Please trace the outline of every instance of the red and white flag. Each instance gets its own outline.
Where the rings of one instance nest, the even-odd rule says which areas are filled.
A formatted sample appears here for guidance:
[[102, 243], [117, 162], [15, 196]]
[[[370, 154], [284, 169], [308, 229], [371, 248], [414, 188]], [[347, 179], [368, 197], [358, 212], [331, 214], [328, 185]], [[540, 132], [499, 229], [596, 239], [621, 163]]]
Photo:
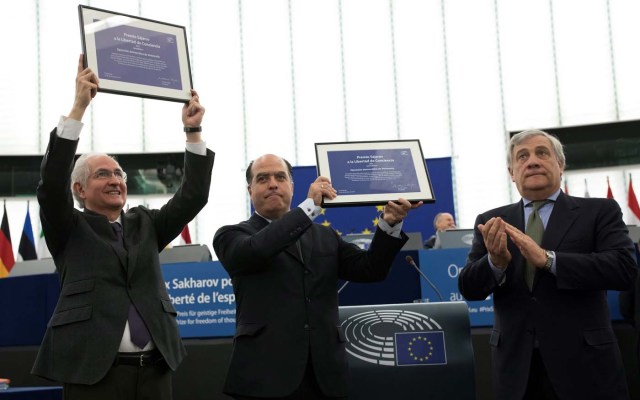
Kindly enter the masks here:
[[610, 185], [609, 177], [607, 177], [607, 193], [606, 198], [610, 199], [614, 199], [612, 191]]
[[192, 243], [189, 229], [188, 225], [185, 225], [180, 235], [181, 239], [181, 244], [190, 244]]
[[631, 211], [636, 220], [633, 222], [637, 223], [640, 219], [640, 206], [639, 204], [633, 188], [631, 177], [631, 174], [629, 177], [628, 204], [628, 207]]

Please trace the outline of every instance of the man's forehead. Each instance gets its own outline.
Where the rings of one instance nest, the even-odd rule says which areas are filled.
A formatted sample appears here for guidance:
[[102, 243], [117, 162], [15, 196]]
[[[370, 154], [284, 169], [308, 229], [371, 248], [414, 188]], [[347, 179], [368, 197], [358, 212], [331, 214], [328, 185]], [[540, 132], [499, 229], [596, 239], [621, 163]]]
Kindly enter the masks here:
[[120, 168], [119, 163], [110, 157], [101, 155], [101, 156], [92, 157], [87, 161], [90, 166], [94, 169], [105, 168]]
[[256, 175], [273, 174], [287, 173], [286, 169], [268, 168], [257, 168], [255, 172], [256, 172]]
[[281, 158], [271, 157], [267, 157], [256, 160], [253, 165], [253, 169], [255, 173], [268, 173], [283, 172], [287, 172], [287, 167], [284, 162]]
[[524, 149], [538, 148], [543, 147], [550, 148], [552, 147], [551, 143], [549, 139], [543, 136], [539, 135], [540, 136], [534, 136], [526, 139], [514, 146], [514, 152]]

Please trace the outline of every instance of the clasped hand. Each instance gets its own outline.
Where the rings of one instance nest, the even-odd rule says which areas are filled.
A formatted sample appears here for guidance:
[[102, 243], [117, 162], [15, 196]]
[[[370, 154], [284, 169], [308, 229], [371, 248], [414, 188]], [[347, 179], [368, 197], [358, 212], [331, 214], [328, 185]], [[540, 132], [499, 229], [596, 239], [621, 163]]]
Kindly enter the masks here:
[[546, 255], [544, 250], [531, 238], [514, 226], [509, 224], [499, 217], [495, 217], [483, 224], [479, 224], [478, 228], [483, 237], [484, 243], [492, 263], [497, 267], [501, 269], [505, 269], [511, 261], [512, 256], [507, 247], [507, 236], [516, 245], [524, 258], [537, 268], [543, 267], [546, 261]]

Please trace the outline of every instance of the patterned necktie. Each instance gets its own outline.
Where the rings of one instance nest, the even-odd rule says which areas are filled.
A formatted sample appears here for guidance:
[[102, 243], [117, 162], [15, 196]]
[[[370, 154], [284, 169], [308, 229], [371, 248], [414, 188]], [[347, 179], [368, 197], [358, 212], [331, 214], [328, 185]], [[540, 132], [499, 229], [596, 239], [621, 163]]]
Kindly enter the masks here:
[[[128, 319], [131, 339], [134, 344], [140, 348], [144, 348], [151, 338], [150, 334], [142, 318], [134, 305], [130, 303], [128, 314]], [[125, 251], [124, 243], [124, 239], [121, 225], [117, 222], [111, 224], [117, 238], [117, 244]]]
[[[526, 228], [526, 235], [530, 237], [539, 245], [541, 244], [544, 232], [544, 225], [538, 212], [540, 208], [548, 202], [548, 200], [532, 201], [531, 203], [533, 210], [529, 216]], [[532, 290], [534, 279], [537, 267], [533, 266], [527, 259], [525, 271], [525, 280], [530, 290]]]

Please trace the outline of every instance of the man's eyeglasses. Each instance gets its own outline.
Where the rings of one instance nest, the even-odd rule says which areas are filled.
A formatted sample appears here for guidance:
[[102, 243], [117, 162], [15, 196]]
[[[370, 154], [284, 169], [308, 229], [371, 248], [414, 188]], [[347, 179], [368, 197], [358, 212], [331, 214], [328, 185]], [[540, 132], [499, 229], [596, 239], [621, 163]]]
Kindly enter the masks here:
[[120, 169], [116, 169], [112, 171], [107, 169], [99, 169], [91, 176], [95, 179], [104, 180], [110, 179], [114, 176], [119, 180], [125, 182], [127, 181], [127, 175], [124, 171]]

